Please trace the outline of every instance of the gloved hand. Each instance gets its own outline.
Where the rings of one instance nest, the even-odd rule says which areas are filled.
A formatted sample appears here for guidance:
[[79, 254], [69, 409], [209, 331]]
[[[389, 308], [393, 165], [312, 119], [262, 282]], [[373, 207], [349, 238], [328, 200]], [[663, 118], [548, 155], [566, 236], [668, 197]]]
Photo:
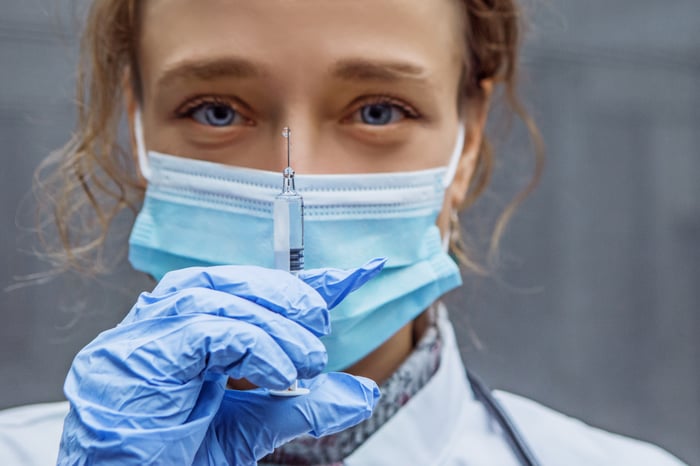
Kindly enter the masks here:
[[[320, 436], [343, 430], [369, 417], [380, 394], [374, 381], [341, 373], [320, 374], [328, 358], [318, 337], [330, 332], [330, 308], [382, 270], [385, 260], [374, 260], [360, 268], [351, 270], [323, 269], [304, 271], [297, 277], [285, 272], [255, 267], [229, 266], [185, 269], [167, 274], [151, 293], [143, 293], [121, 324], [101, 334], [76, 356], [63, 389], [72, 407], [65, 421], [58, 465], [107, 464], [186, 464], [249, 465], [282, 444], [303, 433]], [[301, 384], [312, 388], [309, 395], [281, 399], [268, 394], [267, 389], [285, 389], [296, 379], [312, 379]], [[248, 391], [225, 390], [228, 377], [245, 378], [261, 388]]]

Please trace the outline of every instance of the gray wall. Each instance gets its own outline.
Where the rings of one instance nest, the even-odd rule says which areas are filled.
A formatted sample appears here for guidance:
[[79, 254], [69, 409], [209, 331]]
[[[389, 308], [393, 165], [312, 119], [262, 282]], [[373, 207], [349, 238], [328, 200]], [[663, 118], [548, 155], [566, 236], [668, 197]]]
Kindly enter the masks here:
[[[547, 141], [548, 165], [540, 188], [516, 214], [501, 247], [501, 265], [490, 279], [465, 275], [466, 286], [448, 297], [467, 363], [493, 386], [520, 393], [596, 425], [663, 445], [690, 463], [700, 465], [700, 315], [700, 133], [700, 3], [696, 0], [655, 1], [651, 0], [531, 0], [534, 23], [523, 61], [527, 68], [523, 91]], [[14, 284], [13, 277], [45, 270], [46, 266], [24, 251], [33, 249], [31, 172], [43, 156], [66, 141], [73, 124], [71, 101], [75, 56], [71, 2], [48, 0], [0, 0], [0, 141], [7, 169], [1, 171], [0, 215], [5, 219], [0, 230], [0, 287]], [[129, 308], [137, 292], [152, 285], [122, 263], [114, 277], [95, 282], [64, 275], [46, 284], [0, 292], [0, 363], [0, 407], [60, 399], [62, 382], [73, 355], [101, 330], [114, 325]], [[491, 126], [501, 158], [496, 184], [479, 207], [464, 217], [464, 226], [475, 235], [475, 246], [483, 247], [488, 235], [483, 226], [527, 179], [532, 160], [521, 125], [516, 124], [506, 138], [499, 123]]]

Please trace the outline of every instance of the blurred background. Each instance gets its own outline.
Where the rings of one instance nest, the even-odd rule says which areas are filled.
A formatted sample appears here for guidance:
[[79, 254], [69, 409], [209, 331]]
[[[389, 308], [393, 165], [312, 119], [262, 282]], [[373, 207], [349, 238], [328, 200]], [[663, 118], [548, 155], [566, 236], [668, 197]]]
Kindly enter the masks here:
[[[465, 287], [447, 297], [466, 363], [494, 387], [517, 392], [596, 426], [659, 444], [690, 464], [700, 465], [700, 177], [700, 3], [696, 0], [585, 0], [527, 0], [532, 23], [523, 58], [523, 96], [546, 141], [548, 161], [540, 187], [517, 212], [502, 242], [499, 265], [488, 279], [465, 273]], [[0, 408], [62, 398], [61, 387], [73, 355], [100, 331], [115, 325], [129, 309], [138, 292], [153, 285], [121, 261], [113, 276], [98, 281], [65, 275], [40, 285], [17, 287], [15, 277], [45, 271], [48, 266], [34, 257], [32, 174], [40, 160], [68, 139], [74, 124], [73, 91], [77, 53], [77, 36], [82, 0], [0, 0], [0, 141], [6, 165], [0, 182], [0, 312]], [[532, 151], [522, 124], [514, 120], [510, 128], [495, 116], [490, 128], [500, 159], [495, 183], [477, 207], [462, 217], [478, 256], [483, 259], [492, 220], [528, 180], [532, 169]], [[128, 232], [128, 218], [118, 226]]]

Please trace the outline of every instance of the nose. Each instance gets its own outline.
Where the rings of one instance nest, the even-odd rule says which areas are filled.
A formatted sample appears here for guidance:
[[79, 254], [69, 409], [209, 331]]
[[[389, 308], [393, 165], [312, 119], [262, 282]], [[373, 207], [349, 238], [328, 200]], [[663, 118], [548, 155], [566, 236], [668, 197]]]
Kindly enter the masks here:
[[319, 151], [319, 134], [318, 123], [314, 122], [313, 119], [299, 115], [289, 116], [286, 118], [284, 122], [278, 125], [278, 130], [277, 132], [282, 149], [279, 153], [280, 161], [280, 165], [284, 167], [291, 166], [296, 172], [305, 174], [318, 173], [319, 165], [317, 162]]

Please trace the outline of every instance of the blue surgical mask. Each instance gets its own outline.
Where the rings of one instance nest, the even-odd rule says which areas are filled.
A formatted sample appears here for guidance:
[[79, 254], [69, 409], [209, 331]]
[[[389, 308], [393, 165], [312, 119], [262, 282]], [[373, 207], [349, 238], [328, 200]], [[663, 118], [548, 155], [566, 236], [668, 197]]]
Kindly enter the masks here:
[[[331, 311], [331, 334], [322, 339], [328, 351], [328, 370], [340, 370], [362, 359], [445, 293], [461, 284], [459, 269], [446, 252], [435, 222], [442, 206], [446, 187], [451, 181], [464, 144], [464, 133], [461, 129], [450, 166], [420, 171], [353, 175], [296, 175], [296, 189], [304, 198], [305, 263], [307, 268], [330, 267], [351, 268], [377, 257], [386, 257], [388, 261], [382, 273], [348, 297]], [[134, 267], [159, 279], [169, 271], [186, 267], [231, 264], [273, 267], [273, 201], [281, 186], [281, 173], [228, 166], [153, 152], [145, 153], [140, 126], [137, 118], [137, 142], [142, 173], [149, 181], [142, 209], [135, 222], [130, 239], [129, 259]]]

